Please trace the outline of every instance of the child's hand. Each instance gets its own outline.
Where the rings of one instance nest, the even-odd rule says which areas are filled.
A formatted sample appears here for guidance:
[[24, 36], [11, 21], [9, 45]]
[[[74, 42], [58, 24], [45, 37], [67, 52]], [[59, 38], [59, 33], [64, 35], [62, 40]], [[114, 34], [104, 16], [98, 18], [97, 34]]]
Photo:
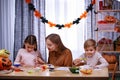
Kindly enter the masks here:
[[78, 66], [80, 63], [80, 59], [75, 59], [73, 62], [74, 65]]
[[35, 60], [35, 63], [40, 64], [44, 64], [45, 62], [39, 57], [38, 56]]

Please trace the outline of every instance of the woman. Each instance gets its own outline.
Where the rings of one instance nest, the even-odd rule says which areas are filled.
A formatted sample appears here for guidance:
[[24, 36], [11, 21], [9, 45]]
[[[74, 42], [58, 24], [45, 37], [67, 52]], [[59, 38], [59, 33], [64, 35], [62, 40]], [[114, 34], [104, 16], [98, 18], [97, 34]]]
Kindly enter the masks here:
[[70, 50], [64, 46], [59, 35], [57, 34], [51, 34], [47, 36], [46, 39], [46, 44], [49, 51], [48, 63], [51, 64], [55, 65], [56, 66], [72, 66], [72, 54]]

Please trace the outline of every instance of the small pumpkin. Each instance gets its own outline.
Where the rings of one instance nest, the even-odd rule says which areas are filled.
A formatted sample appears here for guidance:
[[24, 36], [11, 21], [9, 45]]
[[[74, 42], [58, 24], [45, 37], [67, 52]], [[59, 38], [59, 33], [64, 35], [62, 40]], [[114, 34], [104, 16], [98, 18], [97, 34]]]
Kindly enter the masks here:
[[9, 70], [11, 68], [12, 64], [11, 60], [9, 58], [1, 57], [0, 58], [0, 70]]
[[106, 21], [112, 23], [116, 23], [117, 20], [114, 16], [106, 15], [104, 19]]
[[102, 54], [104, 58], [105, 58], [108, 63], [115, 63], [117, 60], [116, 56], [114, 55], [116, 54], [110, 54], [104, 53]]

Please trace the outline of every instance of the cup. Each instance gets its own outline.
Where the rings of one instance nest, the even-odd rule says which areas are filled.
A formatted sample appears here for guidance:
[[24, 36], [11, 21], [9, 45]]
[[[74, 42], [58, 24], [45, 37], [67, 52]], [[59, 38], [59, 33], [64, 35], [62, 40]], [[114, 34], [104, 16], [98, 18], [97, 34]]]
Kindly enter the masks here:
[[20, 65], [20, 63], [19, 62], [15, 62], [13, 65], [16, 67], [19, 67]]
[[50, 64], [48, 65], [49, 67], [49, 71], [54, 71], [54, 67], [55, 69], [54, 65]]

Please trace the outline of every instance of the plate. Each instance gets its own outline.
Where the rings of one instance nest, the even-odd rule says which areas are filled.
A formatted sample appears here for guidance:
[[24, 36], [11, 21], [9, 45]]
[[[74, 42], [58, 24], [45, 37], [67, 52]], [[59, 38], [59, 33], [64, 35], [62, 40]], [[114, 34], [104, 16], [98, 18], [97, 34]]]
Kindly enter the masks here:
[[11, 70], [2, 70], [1, 69], [0, 74], [8, 74], [14, 71], [12, 70], [14, 69], [9, 69]]

